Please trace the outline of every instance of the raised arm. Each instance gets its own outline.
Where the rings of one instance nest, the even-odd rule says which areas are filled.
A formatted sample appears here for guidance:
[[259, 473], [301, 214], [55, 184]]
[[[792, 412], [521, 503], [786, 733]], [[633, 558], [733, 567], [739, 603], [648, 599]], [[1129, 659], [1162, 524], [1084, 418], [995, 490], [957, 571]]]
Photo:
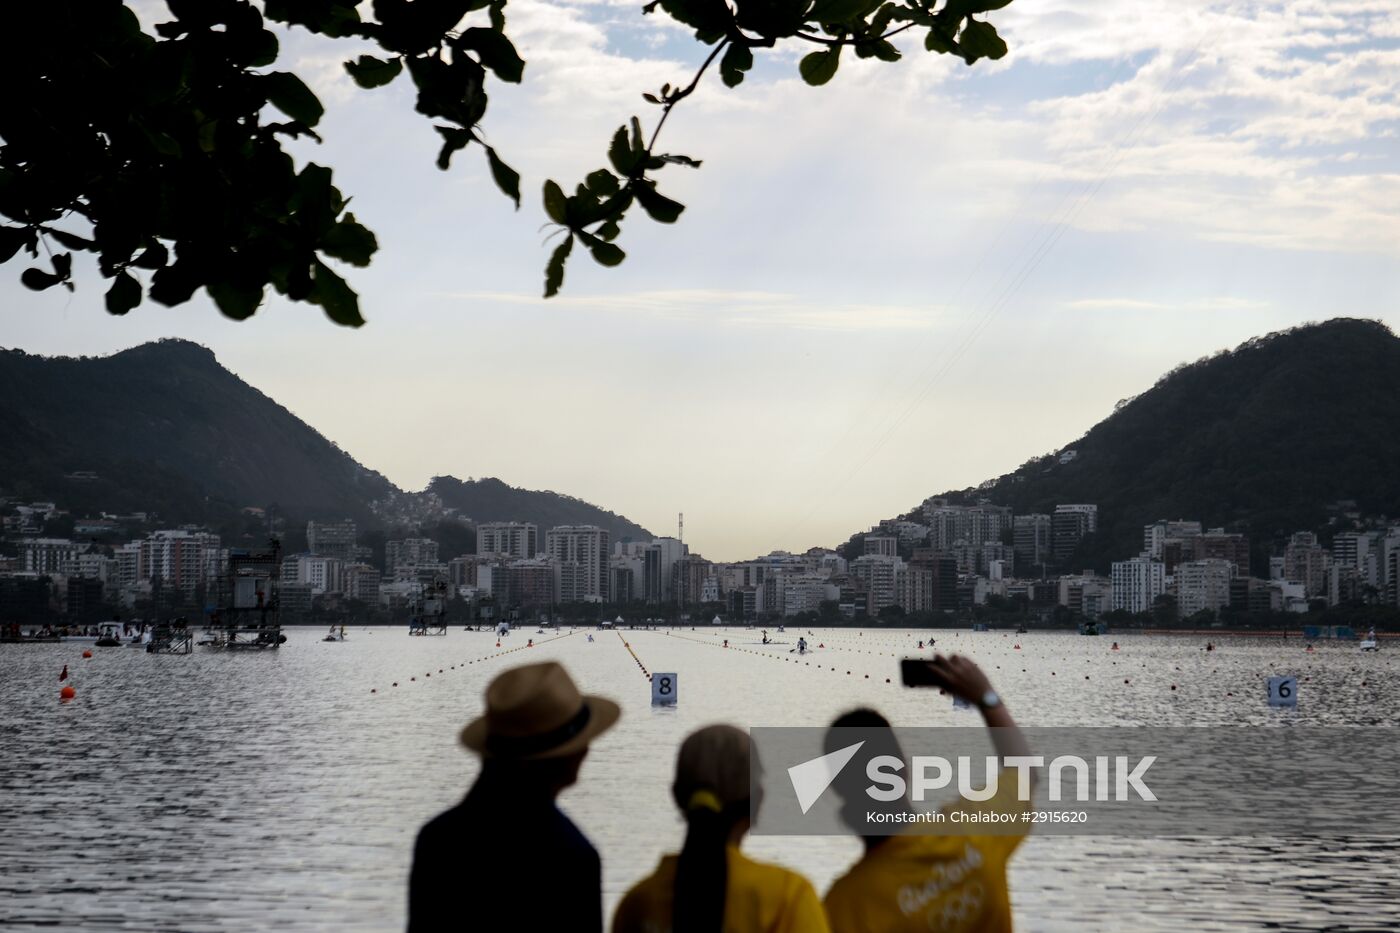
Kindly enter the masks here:
[[1029, 746], [999, 694], [994, 690], [987, 675], [970, 659], [959, 655], [945, 656], [938, 653], [929, 664], [944, 689], [974, 705], [981, 711], [985, 723], [992, 731], [994, 749], [1003, 760], [1009, 757], [1030, 755]]

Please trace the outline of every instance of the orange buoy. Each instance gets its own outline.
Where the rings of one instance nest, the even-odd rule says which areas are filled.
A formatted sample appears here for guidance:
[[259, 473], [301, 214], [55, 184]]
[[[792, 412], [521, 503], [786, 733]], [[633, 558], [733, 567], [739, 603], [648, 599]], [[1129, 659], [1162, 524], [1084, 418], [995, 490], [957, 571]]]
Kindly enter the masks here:
[[82, 658], [92, 658], [94, 653], [90, 650], [84, 650], [82, 654]]
[[64, 685], [60, 691], [60, 698], [63, 700], [71, 700], [77, 695], [74, 687], [70, 685]]

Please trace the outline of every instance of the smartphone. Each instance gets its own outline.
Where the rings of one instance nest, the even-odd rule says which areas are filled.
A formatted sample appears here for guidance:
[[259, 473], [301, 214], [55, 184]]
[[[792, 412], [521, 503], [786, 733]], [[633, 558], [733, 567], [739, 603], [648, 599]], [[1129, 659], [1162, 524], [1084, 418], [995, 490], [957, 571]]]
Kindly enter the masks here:
[[903, 685], [907, 687], [940, 687], [944, 685], [927, 658], [906, 658], [901, 660], [901, 672]]

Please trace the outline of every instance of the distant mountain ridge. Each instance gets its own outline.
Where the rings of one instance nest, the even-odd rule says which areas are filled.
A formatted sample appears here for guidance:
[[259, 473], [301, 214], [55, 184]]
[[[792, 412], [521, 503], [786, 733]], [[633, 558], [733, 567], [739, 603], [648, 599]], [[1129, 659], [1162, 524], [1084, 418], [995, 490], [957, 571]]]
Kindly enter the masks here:
[[[102, 357], [43, 357], [16, 350], [0, 351], [0, 495], [51, 500], [74, 512], [154, 510], [167, 523], [221, 521], [249, 506], [274, 506], [289, 520], [352, 518], [370, 528], [379, 524], [374, 503], [406, 494], [385, 477], [366, 467], [279, 404], [223, 367], [208, 348], [183, 340], [161, 340]], [[505, 518], [542, 524], [595, 523], [617, 535], [647, 535], [645, 529], [613, 513], [556, 493], [515, 489], [495, 479], [464, 484], [444, 476], [432, 484], [446, 505], [475, 520]]]
[[513, 487], [495, 478], [463, 481], [451, 476], [436, 476], [429, 484], [427, 491], [438, 495], [445, 506], [451, 508], [479, 523], [495, 521], [531, 521], [538, 525], [542, 532], [553, 526], [593, 524], [608, 529], [614, 542], [626, 537], [635, 540], [650, 540], [653, 536], [649, 531], [623, 517], [576, 498], [550, 491], [534, 491]]
[[[1142, 548], [1142, 526], [1158, 519], [1200, 519], [1204, 525], [1248, 533], [1256, 553], [1256, 572], [1264, 551], [1275, 539], [1297, 530], [1322, 530], [1339, 514], [1335, 504], [1349, 500], [1367, 516], [1400, 515], [1400, 340], [1381, 322], [1341, 318], [1266, 335], [1167, 373], [1149, 390], [1123, 403], [1084, 436], [978, 487], [945, 493], [953, 502], [985, 499], [1019, 513], [1051, 512], [1058, 503], [1097, 503], [1100, 529], [1072, 559], [1069, 567], [1107, 569], [1108, 562], [1136, 555]], [[1057, 453], [1075, 451], [1063, 464]]]

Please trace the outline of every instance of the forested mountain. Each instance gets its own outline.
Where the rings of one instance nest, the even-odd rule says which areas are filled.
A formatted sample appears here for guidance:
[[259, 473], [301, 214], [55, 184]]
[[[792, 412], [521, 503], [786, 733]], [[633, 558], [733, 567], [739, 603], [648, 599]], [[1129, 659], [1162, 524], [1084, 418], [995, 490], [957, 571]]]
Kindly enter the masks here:
[[550, 491], [535, 491], [513, 487], [495, 478], [463, 481], [451, 476], [433, 477], [427, 491], [438, 495], [446, 507], [453, 508], [477, 522], [516, 520], [533, 522], [539, 525], [541, 535], [552, 526], [593, 524], [608, 529], [614, 542], [627, 538], [634, 540], [650, 540], [653, 534], [622, 516], [575, 498]]
[[[366, 467], [282, 406], [220, 365], [208, 349], [183, 340], [162, 340], [103, 357], [53, 358], [0, 349], [0, 495], [51, 501], [74, 513], [146, 511], [158, 513], [163, 523], [228, 522], [246, 507], [275, 507], [292, 529], [305, 520], [352, 518], [368, 529], [381, 525], [384, 501], [411, 502], [417, 498]], [[445, 476], [434, 480], [430, 490], [460, 514], [477, 521], [512, 520], [537, 522], [543, 530], [555, 524], [594, 523], [610, 529], [614, 536], [644, 537], [648, 532], [624, 518], [559, 493], [515, 489], [494, 478], [466, 483]]]
[[[1383, 324], [1368, 320], [1336, 319], [1252, 339], [1238, 347], [1172, 370], [1142, 395], [1119, 403], [1111, 414], [1082, 437], [979, 487], [947, 493], [950, 499], [964, 502], [984, 498], [1022, 513], [1051, 512], [1058, 503], [1097, 503], [1100, 532], [1085, 544], [1069, 566], [1106, 568], [1109, 561], [1135, 555], [1141, 548], [1143, 526], [1153, 520], [1184, 518], [1249, 534], [1259, 556], [1279, 537], [1297, 530], [1324, 530], [1350, 499], [1363, 514], [1400, 516], [1400, 340]], [[1059, 454], [1073, 450], [1073, 457], [1062, 463]]]
[[221, 366], [209, 350], [187, 341], [163, 340], [99, 358], [47, 358], [16, 351], [0, 352], [0, 453], [0, 489], [12, 495], [53, 500], [76, 512], [98, 509], [155, 511], [173, 522], [215, 520], [244, 507], [278, 505], [289, 517], [369, 517], [369, 504], [394, 488], [387, 479], [363, 466], [280, 405]]

